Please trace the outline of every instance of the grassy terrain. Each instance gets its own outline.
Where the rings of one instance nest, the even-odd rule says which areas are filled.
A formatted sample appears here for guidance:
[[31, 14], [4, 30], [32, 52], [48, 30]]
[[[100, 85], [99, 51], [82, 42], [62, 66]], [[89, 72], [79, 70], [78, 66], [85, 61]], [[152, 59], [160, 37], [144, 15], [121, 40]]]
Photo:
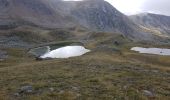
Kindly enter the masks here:
[[[27, 54], [27, 50], [16, 48], [4, 48], [3, 50], [7, 51], [9, 56], [6, 60], [0, 62], [0, 100], [170, 100], [170, 57], [166, 56], [149, 55], [143, 54], [139, 54], [135, 52], [129, 50], [132, 44], [128, 43], [125, 45], [123, 41], [119, 42], [121, 45], [114, 45], [114, 41], [124, 40], [122, 36], [118, 36], [115, 40], [110, 42], [108, 40], [113, 38], [108, 35], [108, 39], [100, 37], [96, 38], [92, 38], [85, 46], [93, 51], [80, 57], [76, 57], [67, 59], [57, 59], [41, 61], [37, 61], [31, 56]], [[27, 85], [31, 85], [33, 88], [33, 92], [28, 94], [26, 93], [21, 94], [18, 96], [15, 95], [21, 87]], [[148, 90], [154, 94], [154, 97], [152, 97], [145, 95], [144, 90]], [[107, 47], [102, 48], [106, 44], [108, 44]], [[100, 48], [96, 49], [99, 45], [101, 48]], [[118, 49], [115, 51], [113, 50]]]

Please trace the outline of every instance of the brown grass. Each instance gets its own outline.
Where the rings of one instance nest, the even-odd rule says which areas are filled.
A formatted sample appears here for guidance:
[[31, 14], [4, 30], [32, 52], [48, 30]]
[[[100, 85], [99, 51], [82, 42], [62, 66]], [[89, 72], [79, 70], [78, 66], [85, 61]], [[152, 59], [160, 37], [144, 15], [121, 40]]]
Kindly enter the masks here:
[[[31, 56], [27, 55], [23, 49], [5, 49], [10, 55], [8, 59], [0, 63], [0, 99], [5, 100], [57, 100], [77, 100], [81, 99], [86, 100], [114, 100], [112, 99], [121, 100], [148, 100], [149, 98], [143, 94], [142, 90], [146, 90], [153, 91], [156, 100], [170, 100], [170, 95], [169, 97], [170, 92], [168, 72], [169, 57], [139, 54], [127, 50], [125, 45], [126, 48], [121, 47], [122, 53], [118, 52], [114, 52], [102, 51], [98, 50], [94, 52], [93, 51], [84, 55], [80, 57], [71, 58], [67, 59], [59, 59], [40, 61], [35, 61]], [[32, 85], [35, 90], [35, 94], [25, 94], [18, 97], [14, 96], [20, 87], [25, 85]], [[54, 88], [54, 91], [50, 92], [49, 88]]]

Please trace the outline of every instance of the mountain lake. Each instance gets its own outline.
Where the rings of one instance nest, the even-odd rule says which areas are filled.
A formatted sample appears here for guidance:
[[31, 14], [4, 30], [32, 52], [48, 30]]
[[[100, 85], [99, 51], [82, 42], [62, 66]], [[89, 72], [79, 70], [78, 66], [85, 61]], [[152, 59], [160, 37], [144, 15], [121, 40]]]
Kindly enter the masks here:
[[130, 49], [133, 51], [136, 51], [140, 53], [151, 54], [161, 55], [166, 56], [170, 56], [170, 49], [162, 48], [148, 48], [138, 47], [134, 47]]
[[74, 44], [68, 45], [60, 45], [54, 44], [56, 45], [51, 45], [45, 46], [34, 48], [29, 50], [29, 53], [41, 59], [52, 58], [68, 58], [73, 57], [80, 56], [88, 52], [90, 52], [90, 50], [85, 48], [84, 46], [76, 44], [72, 45]]

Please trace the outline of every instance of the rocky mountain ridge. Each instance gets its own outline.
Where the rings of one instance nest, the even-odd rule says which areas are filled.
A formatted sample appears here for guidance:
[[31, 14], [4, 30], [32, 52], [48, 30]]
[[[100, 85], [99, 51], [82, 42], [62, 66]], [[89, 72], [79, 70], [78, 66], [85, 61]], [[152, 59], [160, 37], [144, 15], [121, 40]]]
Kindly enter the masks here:
[[2, 27], [4, 22], [5, 23], [4, 25], [11, 23], [10, 25], [12, 26], [16, 26], [24, 23], [47, 28], [62, 28], [75, 27], [80, 26], [88, 28], [90, 30], [94, 31], [113, 32], [124, 33], [122, 34], [131, 36], [130, 35], [134, 36], [138, 29], [138, 26], [134, 24], [131, 20], [128, 19], [128, 17], [121, 13], [109, 3], [103, 0], [94, 0], [76, 1], [72, 1], [50, 0], [0, 0], [0, 4], [2, 8], [0, 12], [1, 25]]
[[150, 32], [146, 31], [130, 19], [125, 15], [120, 12], [110, 4], [107, 2], [103, 0], [95, 0], [73, 1], [51, 0], [0, 0], [1, 9], [0, 10], [0, 29], [4, 30], [5, 29], [12, 29], [12, 28], [16, 29], [17, 27], [26, 26], [36, 27], [44, 29], [51, 29], [49, 30], [57, 29], [61, 29], [75, 28], [79, 27], [84, 28], [89, 31], [96, 32], [105, 32], [114, 33], [112, 34], [118, 33], [126, 37], [135, 41], [143, 41], [147, 40], [148, 41], [152, 41], [156, 40], [155, 38], [155, 34], [150, 34]]
[[161, 15], [157, 14], [145, 13], [141, 13], [143, 14], [139, 14], [128, 17], [135, 22], [137, 24], [141, 26], [154, 31], [158, 34], [165, 36], [168, 36], [166, 37], [170, 36], [170, 16]]

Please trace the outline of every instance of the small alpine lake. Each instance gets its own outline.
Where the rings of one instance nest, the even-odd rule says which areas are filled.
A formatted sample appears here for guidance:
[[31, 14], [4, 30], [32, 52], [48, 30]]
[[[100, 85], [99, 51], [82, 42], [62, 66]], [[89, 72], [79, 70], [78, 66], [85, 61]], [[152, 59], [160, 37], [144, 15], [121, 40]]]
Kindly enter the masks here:
[[170, 49], [162, 48], [148, 48], [138, 47], [134, 47], [130, 49], [133, 51], [136, 51], [140, 53], [150, 54], [161, 55], [166, 56], [170, 56]]
[[66, 42], [63, 46], [63, 42], [61, 46], [61, 44], [54, 44], [38, 47], [34, 48], [29, 50], [29, 53], [41, 59], [56, 58], [68, 58], [72, 57], [81, 56], [86, 53], [91, 51], [88, 49], [87, 49], [79, 43], [73, 43], [67, 44]]

